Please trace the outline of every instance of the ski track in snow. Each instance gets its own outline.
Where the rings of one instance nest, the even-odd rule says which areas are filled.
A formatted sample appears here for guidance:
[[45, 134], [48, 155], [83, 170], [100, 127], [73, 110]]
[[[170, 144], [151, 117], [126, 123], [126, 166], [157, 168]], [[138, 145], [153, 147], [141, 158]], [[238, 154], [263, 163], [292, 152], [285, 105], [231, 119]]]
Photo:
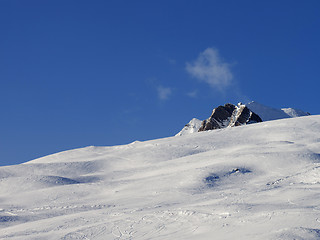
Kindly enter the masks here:
[[0, 167], [0, 239], [151, 239], [320, 239], [320, 116], [308, 116], [291, 119], [285, 119], [226, 129], [204, 132], [113, 147], [88, 147], [59, 153], [18, 165]]

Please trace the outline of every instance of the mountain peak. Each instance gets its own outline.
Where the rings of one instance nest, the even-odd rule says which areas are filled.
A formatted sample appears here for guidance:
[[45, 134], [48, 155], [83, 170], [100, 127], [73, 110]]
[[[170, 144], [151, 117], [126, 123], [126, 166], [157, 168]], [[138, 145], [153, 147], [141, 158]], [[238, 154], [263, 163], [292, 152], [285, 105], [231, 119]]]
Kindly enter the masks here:
[[244, 104], [240, 102], [236, 105], [229, 103], [217, 107], [213, 109], [211, 116], [207, 119], [202, 121], [198, 119], [194, 118], [187, 124], [185, 126], [176, 136], [179, 136], [194, 133], [194, 132], [218, 129], [243, 125], [265, 121], [277, 120], [278, 119], [297, 117], [310, 115], [310, 113], [305, 112], [298, 109], [290, 108], [284, 108], [278, 109], [266, 106], [254, 101]]
[[267, 121], [280, 119], [287, 118], [304, 116], [311, 115], [308, 113], [297, 109], [291, 108], [284, 108], [278, 109], [266, 106], [254, 101], [247, 103], [246, 105], [247, 107], [259, 115], [263, 121]]
[[219, 106], [213, 110], [212, 115], [208, 119], [203, 121], [199, 131], [203, 131], [237, 126], [253, 123], [262, 122], [261, 118], [256, 114], [244, 105], [242, 103], [238, 103], [238, 105], [234, 105], [230, 103], [228, 103], [223, 106]]
[[176, 136], [180, 136], [193, 133], [198, 131], [201, 126], [202, 121], [196, 118], [193, 118], [190, 122], [186, 124], [182, 130], [177, 134], [176, 135]]

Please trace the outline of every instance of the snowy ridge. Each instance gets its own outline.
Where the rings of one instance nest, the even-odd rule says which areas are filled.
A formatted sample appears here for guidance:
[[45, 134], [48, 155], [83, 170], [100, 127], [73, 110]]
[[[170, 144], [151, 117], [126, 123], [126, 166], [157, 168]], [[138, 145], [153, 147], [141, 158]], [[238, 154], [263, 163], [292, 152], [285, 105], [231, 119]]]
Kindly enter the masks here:
[[303, 117], [286, 119], [198, 133], [112, 147], [88, 147], [55, 154], [20, 165], [0, 167], [0, 239], [26, 240], [33, 239], [182, 239], [232, 239], [320, 239], [319, 206], [320, 180], [320, 116]]
[[253, 102], [248, 103], [246, 106], [261, 117], [263, 121], [267, 121], [294, 117], [306, 116], [310, 115], [310, 114], [297, 109], [291, 108], [287, 108], [277, 109], [265, 106], [259, 103], [253, 101]]
[[301, 110], [290, 108], [282, 108], [280, 109], [288, 115], [288, 116], [293, 117], [307, 116], [310, 115], [309, 113], [301, 111]]
[[[291, 108], [287, 108], [277, 109], [266, 106], [253, 101], [246, 104], [238, 103], [238, 105], [234, 105], [235, 109], [231, 116], [222, 121], [218, 121], [214, 118], [210, 118], [204, 121], [212, 121], [216, 129], [231, 127], [242, 125], [238, 120], [240, 116], [246, 107], [251, 110], [248, 117], [249, 120], [244, 123], [249, 124], [258, 122], [255, 120], [251, 120], [253, 113], [259, 117], [260, 117], [262, 121], [268, 121], [296, 117], [307, 116], [311, 114], [297, 109]], [[203, 121], [197, 119], [193, 119], [175, 136], [179, 136], [197, 132], [202, 128]], [[215, 108], [210, 116], [213, 116], [218, 108]], [[255, 116], [254, 119], [258, 119]], [[227, 104], [225, 105], [231, 105]]]
[[189, 122], [189, 123], [184, 126], [184, 127], [180, 132], [176, 134], [176, 136], [180, 136], [196, 132], [198, 132], [198, 131], [201, 126], [202, 121], [198, 119], [194, 118]]
[[230, 120], [229, 121], [228, 127], [233, 127], [237, 124], [236, 123], [240, 116], [246, 106], [246, 105], [239, 103], [237, 103], [239, 104], [235, 106], [235, 110], [232, 115]]

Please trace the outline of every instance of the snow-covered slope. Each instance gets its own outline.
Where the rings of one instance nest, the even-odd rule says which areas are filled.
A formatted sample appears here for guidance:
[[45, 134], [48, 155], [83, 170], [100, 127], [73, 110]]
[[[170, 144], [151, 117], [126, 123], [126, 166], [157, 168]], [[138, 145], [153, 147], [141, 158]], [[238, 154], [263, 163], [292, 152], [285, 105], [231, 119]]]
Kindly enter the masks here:
[[286, 113], [289, 117], [294, 117], [307, 116], [311, 114], [308, 114], [310, 113], [304, 112], [302, 110], [291, 108], [281, 108], [282, 111]]
[[192, 134], [143, 142], [137, 142], [127, 145], [111, 147], [90, 147], [63, 152], [42, 158], [20, 165], [0, 167], [0, 239], [24, 240], [29, 239], [243, 239], [320, 239], [320, 116], [308, 116], [306, 117], [285, 119]]
[[307, 113], [297, 109], [291, 108], [287, 108], [277, 109], [269, 107], [253, 101], [245, 105], [247, 106], [247, 107], [260, 116], [263, 121], [267, 121], [280, 119], [293, 117], [297, 117], [311, 115]]
[[194, 118], [189, 122], [189, 123], [185, 125], [183, 129], [177, 134], [176, 135], [176, 136], [180, 136], [196, 132], [198, 132], [198, 131], [201, 126], [202, 121], [198, 119]]

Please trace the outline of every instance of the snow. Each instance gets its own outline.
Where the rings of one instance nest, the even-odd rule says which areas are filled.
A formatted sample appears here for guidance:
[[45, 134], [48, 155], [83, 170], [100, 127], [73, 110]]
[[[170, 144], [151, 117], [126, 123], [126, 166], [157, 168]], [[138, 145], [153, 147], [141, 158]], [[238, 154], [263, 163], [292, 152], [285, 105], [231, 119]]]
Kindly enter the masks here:
[[243, 110], [246, 106], [240, 103], [238, 103], [236, 107], [235, 105], [235, 110], [232, 115], [231, 117], [231, 121], [229, 122], [228, 127], [234, 127], [236, 123], [236, 122], [241, 114]]
[[0, 167], [0, 239], [171, 239], [320, 239], [320, 233], [320, 116], [307, 116], [303, 117], [285, 119], [166, 138], [111, 147], [89, 147], [62, 152], [19, 165]]
[[[290, 118], [310, 115], [310, 114], [301, 110], [296, 109], [292, 108], [285, 108], [277, 109], [266, 106], [253, 101], [246, 104], [243, 104], [240, 102], [235, 106], [236, 108], [233, 114], [230, 119], [226, 120], [222, 123], [218, 122], [213, 119], [220, 128], [230, 127], [234, 127], [237, 119], [243, 110], [246, 106], [252, 111], [258, 115], [264, 121], [278, 120], [279, 119]], [[198, 132], [201, 126], [202, 122], [201, 120], [194, 118], [175, 136], [180, 136]], [[214, 108], [212, 114], [216, 111]]]
[[277, 109], [265, 106], [259, 103], [252, 101], [253, 102], [249, 102], [246, 106], [255, 113], [258, 114], [263, 121], [267, 121], [280, 119], [293, 117], [297, 117], [311, 115], [307, 113], [297, 109], [291, 108], [287, 108]]
[[291, 117], [307, 116], [310, 115], [310, 114], [297, 109], [289, 108], [282, 108], [281, 110], [285, 112], [285, 113]]
[[176, 136], [180, 136], [192, 133], [198, 132], [199, 128], [201, 127], [202, 121], [198, 119], [194, 118], [189, 122], [189, 123], [185, 125], [183, 129], [178, 133], [177, 132]]

